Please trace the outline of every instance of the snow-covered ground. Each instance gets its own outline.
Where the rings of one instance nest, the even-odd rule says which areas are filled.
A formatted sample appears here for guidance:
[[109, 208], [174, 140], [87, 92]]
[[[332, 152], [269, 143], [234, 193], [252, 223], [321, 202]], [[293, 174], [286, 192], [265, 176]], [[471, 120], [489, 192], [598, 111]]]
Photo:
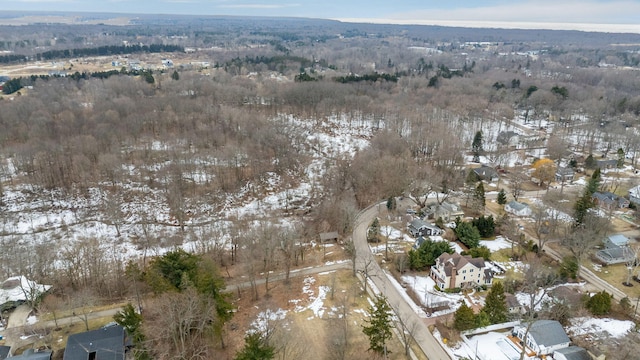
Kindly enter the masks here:
[[453, 312], [458, 309], [462, 301], [466, 301], [465, 296], [458, 294], [451, 294], [435, 290], [435, 282], [429, 276], [403, 275], [401, 278], [404, 283], [413, 290], [421, 303], [420, 305], [427, 308], [445, 305], [449, 308], [429, 314], [432, 316], [438, 316]]
[[458, 359], [465, 358], [471, 359], [494, 360], [515, 360], [519, 359], [519, 352], [506, 336], [506, 333], [490, 332], [488, 333], [474, 336], [468, 339], [468, 342], [459, 344], [460, 345], [453, 350]]
[[589, 335], [594, 340], [599, 340], [606, 339], [610, 337], [619, 338], [624, 336], [635, 329], [635, 325], [633, 321], [615, 320], [617, 319], [605, 318], [578, 317], [570, 319], [571, 325], [567, 331], [570, 336], [576, 336]]
[[512, 247], [512, 242], [506, 238], [502, 236], [498, 236], [493, 240], [482, 240], [480, 241], [480, 245], [486, 246], [488, 248], [493, 252], [503, 249], [511, 249]]
[[35, 300], [41, 293], [48, 291], [51, 287], [51, 285], [45, 285], [39, 284], [22, 276], [15, 276], [17, 277], [12, 277], [5, 280], [0, 287], [0, 305], [12, 301], [14, 302], [19, 301]]

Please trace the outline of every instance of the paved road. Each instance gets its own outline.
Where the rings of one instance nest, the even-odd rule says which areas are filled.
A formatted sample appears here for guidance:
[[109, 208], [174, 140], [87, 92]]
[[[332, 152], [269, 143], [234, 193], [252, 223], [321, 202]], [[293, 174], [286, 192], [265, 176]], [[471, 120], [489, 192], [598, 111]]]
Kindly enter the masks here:
[[[614, 299], [618, 300], [618, 301], [627, 296], [625, 293], [615, 287], [599, 277], [592, 272], [592, 271], [581, 265], [580, 268], [580, 277], [588, 283], [600, 291], [604, 291], [608, 293], [613, 295]], [[561, 261], [562, 257], [559, 253], [552, 249], [546, 246], [544, 252], [549, 256], [557, 261]]]
[[422, 350], [429, 360], [450, 360], [451, 358], [431, 333], [427, 326], [399, 292], [393, 285], [377, 263], [366, 241], [366, 235], [368, 226], [378, 214], [378, 206], [373, 206], [363, 211], [359, 214], [354, 228], [353, 239], [356, 250], [356, 266], [359, 271], [367, 273], [370, 279], [376, 286], [387, 298], [388, 302], [392, 307], [397, 308], [398, 316], [404, 319], [408, 319], [406, 323], [412, 323], [416, 325], [416, 330], [414, 334], [414, 340]]

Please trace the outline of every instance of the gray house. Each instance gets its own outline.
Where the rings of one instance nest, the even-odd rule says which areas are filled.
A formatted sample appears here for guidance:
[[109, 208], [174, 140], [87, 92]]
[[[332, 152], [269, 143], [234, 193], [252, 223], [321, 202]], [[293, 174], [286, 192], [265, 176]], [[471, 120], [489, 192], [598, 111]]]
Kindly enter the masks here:
[[555, 174], [555, 178], [556, 182], [573, 182], [575, 176], [575, 172], [573, 168], [569, 167], [558, 167]]
[[435, 219], [442, 218], [445, 222], [448, 221], [454, 220], [458, 217], [464, 217], [464, 213], [459, 205], [452, 203], [446, 202], [441, 203], [443, 204], [434, 203], [428, 204], [424, 212], [429, 219]]
[[618, 159], [604, 159], [602, 160], [597, 160], [596, 163], [596, 167], [602, 169], [602, 170], [616, 168], [618, 163]]
[[11, 348], [12, 347], [6, 346], [0, 346], [0, 360], [5, 360], [9, 355]]
[[595, 192], [592, 196], [593, 201], [601, 208], [608, 210], [610, 210], [629, 207], [630, 202], [626, 199], [615, 194], [610, 192]]
[[65, 360], [100, 360], [104, 359], [113, 360], [124, 360], [127, 343], [124, 328], [119, 325], [102, 327], [101, 329], [70, 335], [68, 339], [63, 358]]
[[570, 343], [570, 340], [567, 335], [562, 326], [558, 321], [552, 320], [538, 320], [531, 325], [525, 340], [525, 335], [528, 324], [523, 324], [519, 325], [514, 328], [514, 335], [518, 337], [522, 342], [524, 344], [539, 356], [544, 355], [549, 355], [558, 350], [568, 347]]
[[7, 358], [7, 359], [12, 360], [51, 360], [52, 356], [52, 351], [49, 350], [41, 351], [36, 352], [36, 351], [32, 349], [28, 349], [23, 352], [23, 354]]
[[481, 167], [473, 169], [474, 173], [482, 180], [490, 182], [494, 182], [499, 180], [499, 175], [496, 169], [493, 168], [488, 166], [483, 165]]
[[505, 208], [504, 208], [506, 212], [511, 213], [517, 216], [531, 216], [532, 212], [531, 208], [527, 205], [528, 204], [518, 202], [514, 200], [505, 205]]
[[589, 354], [584, 348], [576, 346], [570, 346], [565, 348], [557, 350], [553, 353], [553, 360], [590, 360], [593, 358]]
[[604, 249], [597, 251], [595, 255], [597, 259], [608, 265], [620, 263], [624, 263], [632, 261], [636, 256], [633, 250], [628, 247], [629, 239], [625, 236], [621, 234], [615, 234], [617, 235], [612, 235], [603, 240]]
[[420, 219], [415, 219], [410, 222], [407, 228], [411, 235], [415, 237], [424, 236], [436, 236], [442, 234], [442, 230], [436, 226], [428, 223]]

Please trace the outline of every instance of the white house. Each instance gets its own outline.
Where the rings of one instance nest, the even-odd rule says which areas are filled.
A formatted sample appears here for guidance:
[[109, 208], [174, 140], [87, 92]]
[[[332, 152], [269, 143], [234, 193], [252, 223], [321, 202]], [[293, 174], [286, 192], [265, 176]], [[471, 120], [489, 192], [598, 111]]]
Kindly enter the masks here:
[[514, 200], [505, 205], [505, 210], [506, 212], [514, 214], [514, 215], [523, 217], [527, 216], [531, 216], [532, 212], [531, 208], [526, 204], [522, 203], [520, 203]]
[[570, 341], [562, 326], [558, 321], [552, 320], [539, 320], [532, 323], [527, 334], [527, 328], [530, 324], [524, 323], [519, 325], [514, 328], [514, 335], [520, 339], [524, 345], [525, 345], [539, 356], [552, 354], [554, 351], [569, 347]]

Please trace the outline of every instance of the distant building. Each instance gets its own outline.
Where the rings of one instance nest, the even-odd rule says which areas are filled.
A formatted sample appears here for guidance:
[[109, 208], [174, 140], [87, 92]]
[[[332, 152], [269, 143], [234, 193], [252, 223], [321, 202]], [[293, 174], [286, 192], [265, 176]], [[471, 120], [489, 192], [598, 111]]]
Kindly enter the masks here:
[[531, 216], [532, 212], [531, 208], [526, 204], [518, 202], [514, 200], [505, 205], [505, 211], [514, 215], [522, 217]]
[[555, 178], [556, 182], [573, 182], [573, 181], [575, 177], [575, 172], [573, 168], [569, 167], [558, 167], [555, 174]]
[[473, 169], [474, 173], [477, 175], [480, 180], [482, 180], [490, 182], [494, 182], [499, 180], [499, 175], [496, 169], [488, 166], [483, 165], [481, 167]]
[[450, 203], [445, 201], [441, 204], [436, 203], [428, 204], [424, 212], [429, 219], [437, 220], [438, 218], [442, 218], [445, 222], [448, 221], [454, 220], [458, 217], [464, 217], [464, 213], [461, 208], [458, 204]]
[[632, 202], [637, 205], [640, 205], [640, 185], [639, 185], [635, 187], [634, 187], [629, 190], [629, 198], [630, 202]]
[[592, 199], [596, 205], [603, 209], [607, 210], [611, 210], [629, 207], [630, 201], [613, 193], [609, 192], [596, 192], [592, 195]]
[[609, 236], [603, 240], [604, 249], [597, 251], [595, 255], [597, 259], [608, 265], [620, 263], [624, 263], [632, 261], [636, 256], [633, 250], [629, 248], [629, 239], [625, 236], [621, 234], [618, 234]]

